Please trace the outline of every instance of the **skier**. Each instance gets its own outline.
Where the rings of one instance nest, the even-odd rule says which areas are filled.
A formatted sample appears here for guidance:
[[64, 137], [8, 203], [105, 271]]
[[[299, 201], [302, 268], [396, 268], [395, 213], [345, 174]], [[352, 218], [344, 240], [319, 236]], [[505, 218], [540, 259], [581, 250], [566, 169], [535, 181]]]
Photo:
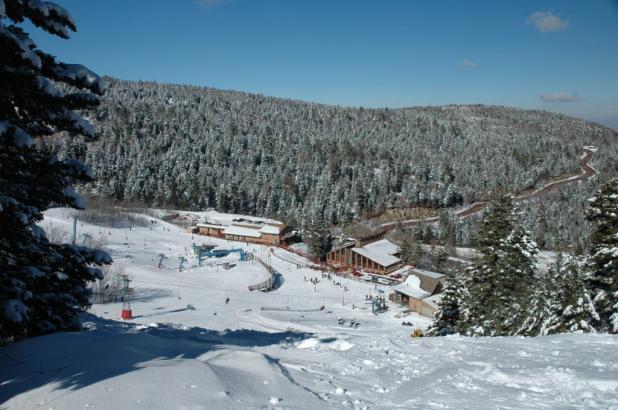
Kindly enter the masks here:
[[226, 306], [228, 304], [230, 300], [229, 297], [226, 297], [226, 302], [225, 300]]

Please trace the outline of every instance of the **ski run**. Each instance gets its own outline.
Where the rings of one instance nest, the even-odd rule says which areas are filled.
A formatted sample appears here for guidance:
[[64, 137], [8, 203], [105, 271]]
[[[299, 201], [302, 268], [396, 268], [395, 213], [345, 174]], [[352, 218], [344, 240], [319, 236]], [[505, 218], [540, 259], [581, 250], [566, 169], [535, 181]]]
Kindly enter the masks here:
[[[405, 307], [388, 302], [389, 311], [373, 315], [369, 298], [386, 297], [392, 287], [332, 276], [329, 280], [306, 259], [282, 249], [189, 234], [183, 229], [151, 216], [140, 215], [141, 223], [130, 227], [110, 228], [77, 223], [77, 242], [87, 239], [109, 251], [115, 261], [112, 269], [130, 276], [132, 320], [121, 320], [122, 302], [96, 304], [81, 318], [88, 331], [56, 334], [29, 339], [0, 348], [0, 409], [322, 409], [339, 408], [362, 409], [570, 409], [585, 408], [618, 409], [618, 336], [603, 334], [570, 334], [530, 338], [471, 338], [458, 336], [411, 338], [414, 329], [427, 329], [431, 320], [413, 313], [405, 317], [397, 314]], [[192, 243], [216, 245], [218, 249], [242, 249], [271, 265], [277, 275], [275, 289], [269, 292], [248, 291], [248, 287], [269, 278], [269, 271], [255, 259], [241, 262], [238, 253], [204, 260], [200, 268]], [[62, 229], [69, 236], [73, 225], [69, 209], [49, 210], [41, 225], [46, 231]], [[187, 259], [179, 272], [180, 257]]]

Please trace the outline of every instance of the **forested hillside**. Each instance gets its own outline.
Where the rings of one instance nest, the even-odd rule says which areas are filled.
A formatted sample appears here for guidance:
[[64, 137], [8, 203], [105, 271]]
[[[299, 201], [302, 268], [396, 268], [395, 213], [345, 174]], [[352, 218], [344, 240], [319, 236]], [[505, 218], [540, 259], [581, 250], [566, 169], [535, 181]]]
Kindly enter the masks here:
[[98, 177], [96, 192], [120, 200], [138, 200], [150, 205], [168, 205], [192, 209], [214, 207], [220, 210], [270, 216], [301, 223], [311, 214], [331, 223], [345, 222], [393, 205], [448, 207], [483, 199], [487, 191], [501, 187], [513, 192], [532, 187], [552, 176], [577, 172], [583, 144], [601, 147], [593, 159], [601, 177], [618, 174], [618, 138], [615, 132], [593, 124], [552, 113], [491, 106], [454, 106], [393, 109], [370, 109], [330, 106], [199, 87], [123, 81], [108, 78], [106, 94], [94, 117], [100, 136], [99, 141], [88, 145], [74, 141], [61, 145], [61, 154], [85, 159], [94, 169]]

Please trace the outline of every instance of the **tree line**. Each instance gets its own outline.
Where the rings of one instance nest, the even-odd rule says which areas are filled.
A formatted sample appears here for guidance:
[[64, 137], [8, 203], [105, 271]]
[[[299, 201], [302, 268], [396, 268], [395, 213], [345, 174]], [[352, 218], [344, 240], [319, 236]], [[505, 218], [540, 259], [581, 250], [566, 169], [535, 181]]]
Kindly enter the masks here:
[[618, 332], [618, 179], [613, 179], [600, 187], [588, 201], [585, 216], [592, 226], [589, 253], [580, 257], [563, 251], [546, 274], [541, 276], [535, 275], [538, 246], [524, 227], [518, 209], [514, 206], [512, 196], [504, 195], [491, 202], [484, 214], [479, 233], [478, 243], [483, 256], [482, 260], [469, 268], [450, 274], [431, 330], [433, 334], [441, 335], [455, 332], [471, 336], [487, 336], [542, 335], [566, 332]]
[[[107, 78], [107, 91], [92, 117], [101, 135], [98, 141], [87, 145], [81, 139], [67, 138], [52, 145], [59, 156], [82, 159], [94, 169], [98, 180], [85, 188], [91, 192], [119, 201], [138, 201], [148, 206], [166, 206], [197, 210], [211, 207], [221, 211], [272, 217], [300, 227], [310, 224], [317, 218], [328, 225], [345, 225], [392, 207], [413, 207], [446, 208], [485, 199], [489, 191], [500, 188], [512, 192], [536, 186], [551, 176], [577, 172], [582, 146], [592, 144], [602, 147], [595, 157], [595, 165], [603, 175], [616, 174], [618, 151], [615, 132], [594, 124], [547, 112], [481, 105], [379, 109], [352, 108], [315, 104], [210, 88], [118, 80]], [[548, 226], [555, 226], [553, 211]], [[462, 241], [466, 241], [467, 233], [461, 231]]]

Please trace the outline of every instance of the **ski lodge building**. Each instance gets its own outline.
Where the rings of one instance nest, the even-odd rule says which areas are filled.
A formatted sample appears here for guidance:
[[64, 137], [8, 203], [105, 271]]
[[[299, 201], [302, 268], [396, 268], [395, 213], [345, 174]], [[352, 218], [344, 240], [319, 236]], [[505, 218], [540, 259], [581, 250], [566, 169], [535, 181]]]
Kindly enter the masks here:
[[353, 242], [347, 242], [333, 248], [326, 256], [326, 260], [329, 265], [336, 268], [351, 268], [360, 269], [366, 272], [371, 273], [386, 275], [393, 273], [402, 267], [402, 262], [398, 255], [399, 250], [398, 246], [386, 239], [381, 239], [376, 241], [363, 244], [359, 241]]
[[196, 225], [189, 227], [190, 232], [197, 234], [236, 241], [242, 242], [276, 246], [281, 244], [286, 225], [278, 221], [264, 218], [237, 215], [233, 215], [233, 218], [221, 218], [210, 223], [197, 223]]
[[405, 305], [412, 311], [428, 317], [432, 317], [438, 308], [441, 297], [441, 293], [445, 285], [446, 279], [446, 275], [441, 273], [417, 269], [412, 269], [409, 275], [403, 283], [393, 288], [394, 292], [389, 295], [389, 299], [393, 302]]

